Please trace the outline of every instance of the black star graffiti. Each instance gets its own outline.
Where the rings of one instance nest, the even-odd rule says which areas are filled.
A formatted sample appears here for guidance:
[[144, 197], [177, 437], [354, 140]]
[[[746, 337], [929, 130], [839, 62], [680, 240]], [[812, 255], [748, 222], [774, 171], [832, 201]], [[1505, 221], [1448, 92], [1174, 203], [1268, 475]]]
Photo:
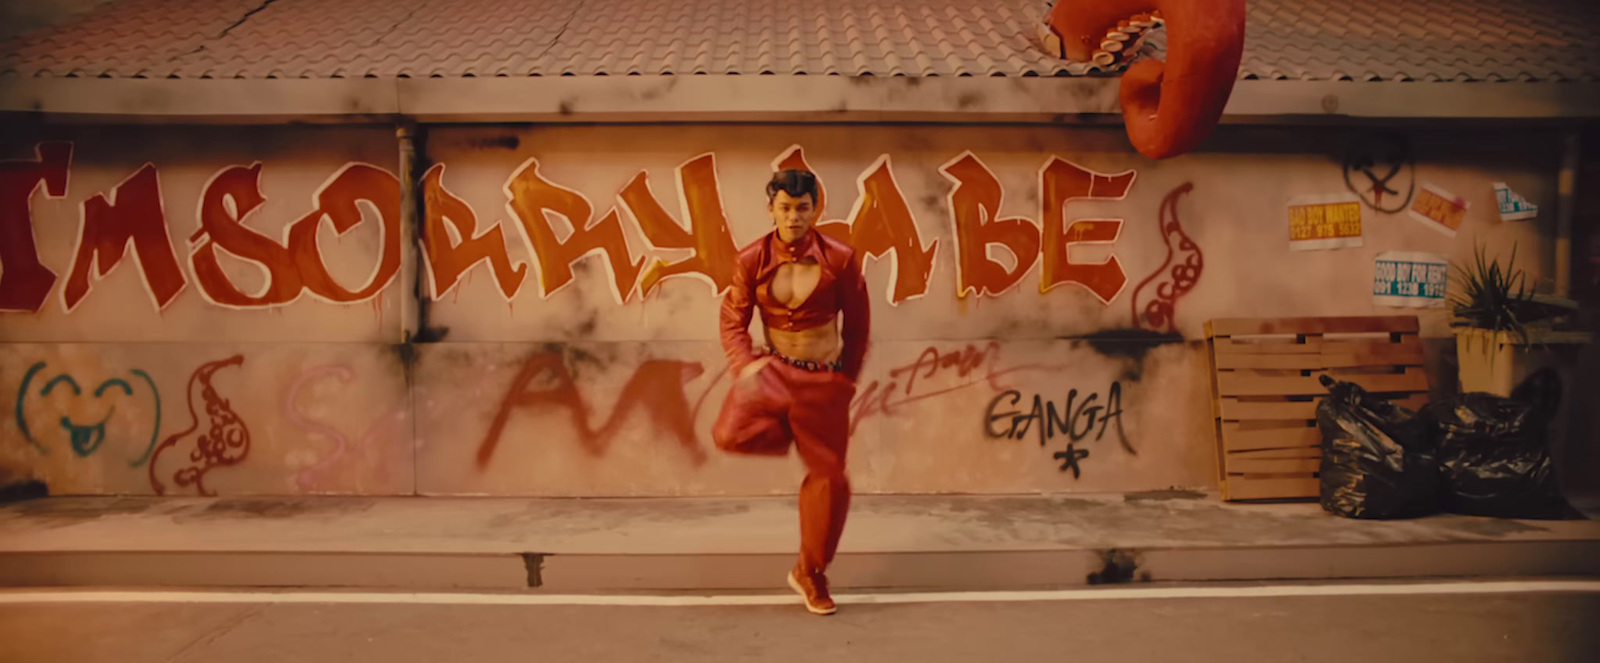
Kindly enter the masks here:
[[1063, 461], [1060, 470], [1064, 472], [1070, 469], [1076, 479], [1080, 477], [1080, 467], [1078, 461], [1087, 458], [1090, 454], [1088, 450], [1074, 448], [1073, 443], [1069, 443], [1066, 450], [1054, 453], [1054, 458]]

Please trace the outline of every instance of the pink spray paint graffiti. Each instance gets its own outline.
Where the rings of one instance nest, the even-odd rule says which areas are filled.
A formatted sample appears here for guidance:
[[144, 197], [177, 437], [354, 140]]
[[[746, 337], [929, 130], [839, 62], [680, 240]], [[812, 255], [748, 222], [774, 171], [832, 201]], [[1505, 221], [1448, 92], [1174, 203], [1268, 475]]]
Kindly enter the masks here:
[[377, 460], [373, 464], [373, 477], [379, 485], [388, 485], [391, 475], [389, 454], [382, 443], [388, 433], [409, 420], [409, 414], [404, 406], [392, 410], [383, 415], [351, 445], [343, 432], [327, 424], [307, 418], [297, 405], [300, 394], [310, 383], [326, 377], [333, 377], [346, 385], [355, 379], [355, 372], [345, 365], [322, 365], [307, 369], [289, 385], [282, 410], [284, 418], [297, 427], [313, 435], [333, 440], [334, 448], [311, 465], [300, 470], [295, 477], [296, 486], [303, 491], [313, 491], [326, 488], [327, 477], [337, 468], [358, 463], [364, 458], [355, 454], [377, 453]]

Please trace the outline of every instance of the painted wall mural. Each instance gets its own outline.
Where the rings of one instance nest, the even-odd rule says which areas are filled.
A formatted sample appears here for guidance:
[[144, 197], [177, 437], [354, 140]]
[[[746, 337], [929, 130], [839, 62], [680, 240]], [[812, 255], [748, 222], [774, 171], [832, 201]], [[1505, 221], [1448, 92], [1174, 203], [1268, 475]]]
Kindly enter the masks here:
[[[667, 133], [651, 127], [458, 127], [430, 129], [415, 227], [405, 227], [390, 132], [297, 128], [257, 133], [171, 128], [147, 133], [67, 132], [8, 147], [0, 164], [0, 397], [0, 464], [45, 481], [56, 494], [375, 494], [613, 496], [782, 494], [794, 490], [798, 462], [716, 454], [709, 431], [729, 384], [713, 316], [738, 248], [768, 230], [760, 187], [774, 168], [810, 169], [822, 180], [820, 229], [858, 247], [874, 302], [872, 346], [851, 407], [851, 474], [860, 492], [1120, 491], [1209, 486], [1214, 479], [1209, 390], [1197, 330], [1212, 316], [1373, 315], [1375, 259], [1385, 251], [1415, 251], [1459, 261], [1474, 243], [1525, 247], [1518, 257], [1547, 250], [1535, 223], [1502, 221], [1492, 182], [1536, 202], [1553, 196], [1545, 160], [1522, 144], [1480, 144], [1452, 159], [1429, 158], [1449, 141], [1407, 141], [1401, 158], [1365, 143], [1366, 160], [1282, 152], [1276, 133], [1222, 151], [1152, 163], [1127, 150], [1116, 130], [1003, 127], [871, 128], [682, 125]], [[1360, 201], [1360, 242], [1320, 251], [1291, 251], [1290, 200], [1342, 191]], [[1410, 181], [1465, 197], [1452, 216], [1456, 238], [1411, 218]], [[1440, 309], [1419, 308], [1425, 329], [1448, 335]], [[425, 330], [404, 343], [402, 322]]]
[[0, 464], [28, 468], [56, 494], [121, 493], [172, 495], [336, 493], [411, 494], [414, 490], [409, 399], [400, 362], [380, 347], [321, 344], [244, 345], [107, 343], [103, 344], [0, 344], [0, 395], [13, 405], [0, 424]]
[[[287, 226], [278, 240], [248, 226], [265, 199], [260, 183], [265, 163], [225, 167], [208, 178], [198, 202], [198, 229], [187, 238], [186, 276], [170, 236], [157, 166], [147, 163], [112, 190], [83, 201], [77, 246], [60, 299], [69, 314], [91, 294], [92, 286], [131, 256], [156, 310], [164, 309], [193, 281], [206, 303], [228, 309], [260, 309], [290, 305], [306, 294], [324, 302], [346, 304], [369, 301], [393, 282], [401, 271], [400, 182], [392, 172], [371, 164], [347, 163], [333, 172], [311, 196], [310, 210]], [[434, 164], [420, 183], [427, 208], [419, 237], [429, 299], [443, 300], [469, 271], [486, 263], [503, 298], [514, 301], [531, 273], [540, 299], [552, 298], [572, 283], [577, 263], [593, 255], [605, 267], [616, 304], [649, 297], [663, 280], [691, 276], [708, 283], [714, 296], [728, 287], [737, 250], [722, 202], [714, 153], [685, 160], [674, 172], [683, 221], [673, 217], [654, 194], [645, 171], [625, 182], [606, 209], [541, 173], [538, 159], [526, 159], [503, 186], [516, 230], [536, 268], [511, 258], [504, 226], [482, 223], [471, 205], [446, 187], [447, 164]], [[1076, 284], [1108, 306], [1131, 280], [1114, 251], [1127, 223], [1121, 218], [1068, 219], [1068, 204], [1078, 201], [1122, 201], [1134, 185], [1137, 172], [1099, 173], [1052, 155], [1044, 160], [1037, 177], [1038, 215], [999, 218], [1006, 192], [987, 163], [968, 150], [937, 169], [949, 182], [950, 259], [957, 275], [956, 297], [994, 297], [1014, 289], [1036, 264], [1042, 265], [1038, 292]], [[854, 243], [869, 257], [892, 260], [893, 270], [885, 300], [894, 305], [926, 295], [941, 243], [925, 239], [895, 177], [890, 154], [881, 155], [859, 175], [855, 203], [847, 218], [824, 220], [819, 229]], [[34, 191], [48, 179], [68, 177], [71, 143], [40, 143], [37, 161], [9, 161], [0, 175], [0, 234], [18, 240], [1, 255], [0, 311], [39, 312], [57, 279], [34, 248], [35, 221], [29, 207]], [[1167, 263], [1140, 283], [1158, 280], [1143, 313], [1130, 322], [1169, 329], [1172, 309], [1201, 275], [1200, 250], [1177, 224], [1174, 199], [1162, 203], [1160, 233], [1169, 239]], [[359, 284], [343, 284], [331, 275], [317, 240], [324, 226], [340, 236], [369, 221], [379, 226], [381, 242], [369, 277]], [[250, 293], [222, 268], [219, 253], [260, 266], [266, 283]], [[688, 251], [688, 257], [671, 262], [630, 249], [622, 209], [655, 251]], [[808, 168], [802, 147], [793, 145], [773, 160], [773, 168]], [[1072, 260], [1073, 247], [1095, 245], [1112, 249], [1102, 262]], [[995, 248], [1010, 256], [1009, 266], [994, 256]]]
[[[1151, 485], [1205, 485], [1209, 448], [1187, 442], [1204, 431], [1204, 420], [1188, 418], [1188, 411], [1210, 404], [1200, 380], [1205, 360], [1193, 343], [1146, 341], [1144, 357], [1095, 349], [1085, 340], [1003, 344], [886, 342], [874, 345], [880, 359], [867, 368], [851, 406], [852, 483], [869, 492], [1038, 489], [1105, 490], [1133, 479]], [[792, 459], [749, 458], [716, 453], [710, 435], [718, 404], [731, 386], [715, 344], [678, 344], [665, 349], [608, 343], [536, 344], [442, 343], [423, 346], [416, 367], [417, 422], [419, 490], [427, 494], [662, 495], [785, 493], [799, 464]], [[471, 375], [472, 389], [455, 388]]]

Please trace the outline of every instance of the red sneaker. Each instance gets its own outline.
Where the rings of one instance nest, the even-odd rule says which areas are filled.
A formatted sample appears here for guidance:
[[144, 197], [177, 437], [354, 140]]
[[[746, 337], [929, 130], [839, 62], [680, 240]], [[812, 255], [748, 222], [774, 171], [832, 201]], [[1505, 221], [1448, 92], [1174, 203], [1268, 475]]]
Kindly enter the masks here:
[[822, 615], [830, 615], [836, 613], [836, 605], [829, 595], [826, 576], [821, 573], [802, 573], [798, 567], [790, 572], [787, 579], [790, 587], [804, 598], [807, 610], [813, 614]]

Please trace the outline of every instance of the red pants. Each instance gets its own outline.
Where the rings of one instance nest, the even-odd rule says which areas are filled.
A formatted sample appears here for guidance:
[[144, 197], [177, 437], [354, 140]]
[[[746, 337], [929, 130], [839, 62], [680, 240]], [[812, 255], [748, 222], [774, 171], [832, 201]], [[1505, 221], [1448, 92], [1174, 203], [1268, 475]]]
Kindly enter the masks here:
[[851, 493], [845, 470], [849, 432], [849, 407], [856, 388], [849, 378], [838, 372], [810, 372], [773, 359], [744, 385], [735, 380], [712, 432], [717, 447], [732, 453], [786, 456], [792, 439], [807, 470], [799, 495], [801, 542], [800, 562], [807, 572], [824, 572], [833, 559], [845, 524]]

